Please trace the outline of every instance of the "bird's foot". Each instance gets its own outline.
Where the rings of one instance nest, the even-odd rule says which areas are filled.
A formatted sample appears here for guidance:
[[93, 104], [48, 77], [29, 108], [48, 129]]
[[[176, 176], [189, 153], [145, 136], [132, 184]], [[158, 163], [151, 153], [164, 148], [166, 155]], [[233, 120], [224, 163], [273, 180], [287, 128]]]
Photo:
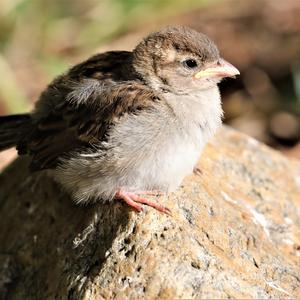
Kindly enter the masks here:
[[[138, 194], [131, 192], [127, 192], [121, 189], [116, 193], [115, 198], [118, 199], [122, 200], [139, 212], [144, 211], [142, 204], [149, 206], [154, 208], [160, 212], [168, 214], [171, 214], [171, 211], [166, 207], [158, 203], [152, 202], [149, 200], [138, 195]], [[139, 192], [139, 194], [154, 195], [158, 195], [158, 191], [142, 191], [144, 192]]]

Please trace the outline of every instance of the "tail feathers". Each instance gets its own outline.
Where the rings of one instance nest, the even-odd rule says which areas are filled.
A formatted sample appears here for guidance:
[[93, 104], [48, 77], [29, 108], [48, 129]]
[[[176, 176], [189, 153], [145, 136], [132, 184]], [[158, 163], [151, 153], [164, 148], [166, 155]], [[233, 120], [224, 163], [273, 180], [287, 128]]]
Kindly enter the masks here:
[[0, 116], [0, 151], [16, 146], [20, 139], [24, 137], [24, 135], [28, 130], [29, 126], [31, 123], [31, 118], [29, 114], [20, 114], [18, 115]]

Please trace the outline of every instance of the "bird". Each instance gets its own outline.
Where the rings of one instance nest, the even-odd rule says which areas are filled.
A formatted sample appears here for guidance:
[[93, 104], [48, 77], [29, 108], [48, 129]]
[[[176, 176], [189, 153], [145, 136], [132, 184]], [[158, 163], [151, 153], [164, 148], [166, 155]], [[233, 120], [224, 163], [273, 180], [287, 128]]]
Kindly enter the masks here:
[[223, 112], [218, 84], [224, 77], [234, 77], [239, 74], [238, 69], [222, 58], [216, 45], [208, 36], [188, 27], [176, 25], [165, 27], [144, 37], [132, 51], [110, 51], [94, 55], [83, 62], [71, 67], [68, 71], [54, 79], [41, 94], [32, 112], [0, 117], [0, 151], [13, 147], [17, 149], [19, 155], [27, 155], [30, 159], [29, 167], [32, 172], [50, 170], [55, 178], [77, 203], [87, 203], [96, 201], [108, 202], [114, 200], [123, 201], [138, 212], [143, 211], [146, 205], [152, 207], [162, 213], [170, 213], [169, 209], [160, 203], [150, 201], [148, 195], [173, 192], [179, 187], [184, 177], [192, 172], [205, 145], [222, 124]]

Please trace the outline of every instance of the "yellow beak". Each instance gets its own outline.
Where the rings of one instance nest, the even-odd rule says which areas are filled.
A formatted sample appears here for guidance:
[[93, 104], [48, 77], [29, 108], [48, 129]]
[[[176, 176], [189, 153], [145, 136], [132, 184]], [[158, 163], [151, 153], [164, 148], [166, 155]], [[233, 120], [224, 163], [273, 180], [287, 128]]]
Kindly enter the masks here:
[[232, 77], [240, 74], [239, 70], [228, 62], [223, 59], [220, 59], [216, 65], [205, 69], [195, 74], [194, 77], [198, 79], [201, 78], [220, 77]]

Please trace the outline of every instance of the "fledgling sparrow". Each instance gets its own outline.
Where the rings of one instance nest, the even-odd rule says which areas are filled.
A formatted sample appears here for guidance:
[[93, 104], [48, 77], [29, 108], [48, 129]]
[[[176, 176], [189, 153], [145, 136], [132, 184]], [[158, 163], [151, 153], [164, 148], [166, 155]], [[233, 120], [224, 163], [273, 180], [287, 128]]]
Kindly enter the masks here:
[[170, 192], [177, 188], [185, 176], [190, 173], [198, 160], [203, 147], [221, 124], [222, 112], [218, 84], [222, 78], [235, 76], [240, 73], [237, 69], [220, 57], [217, 47], [207, 36], [186, 27], [175, 26], [165, 28], [148, 36], [131, 51], [114, 51], [98, 54], [75, 66], [66, 73], [56, 78], [41, 95], [32, 113], [0, 117], [0, 151], [15, 145], [20, 155], [27, 154], [31, 157], [30, 170], [54, 169], [55, 178], [72, 196], [76, 202], [86, 202], [90, 200], [104, 200], [121, 199], [138, 211], [142, 211], [142, 203], [151, 206], [162, 212], [168, 212], [168, 208], [140, 196], [154, 191]]

